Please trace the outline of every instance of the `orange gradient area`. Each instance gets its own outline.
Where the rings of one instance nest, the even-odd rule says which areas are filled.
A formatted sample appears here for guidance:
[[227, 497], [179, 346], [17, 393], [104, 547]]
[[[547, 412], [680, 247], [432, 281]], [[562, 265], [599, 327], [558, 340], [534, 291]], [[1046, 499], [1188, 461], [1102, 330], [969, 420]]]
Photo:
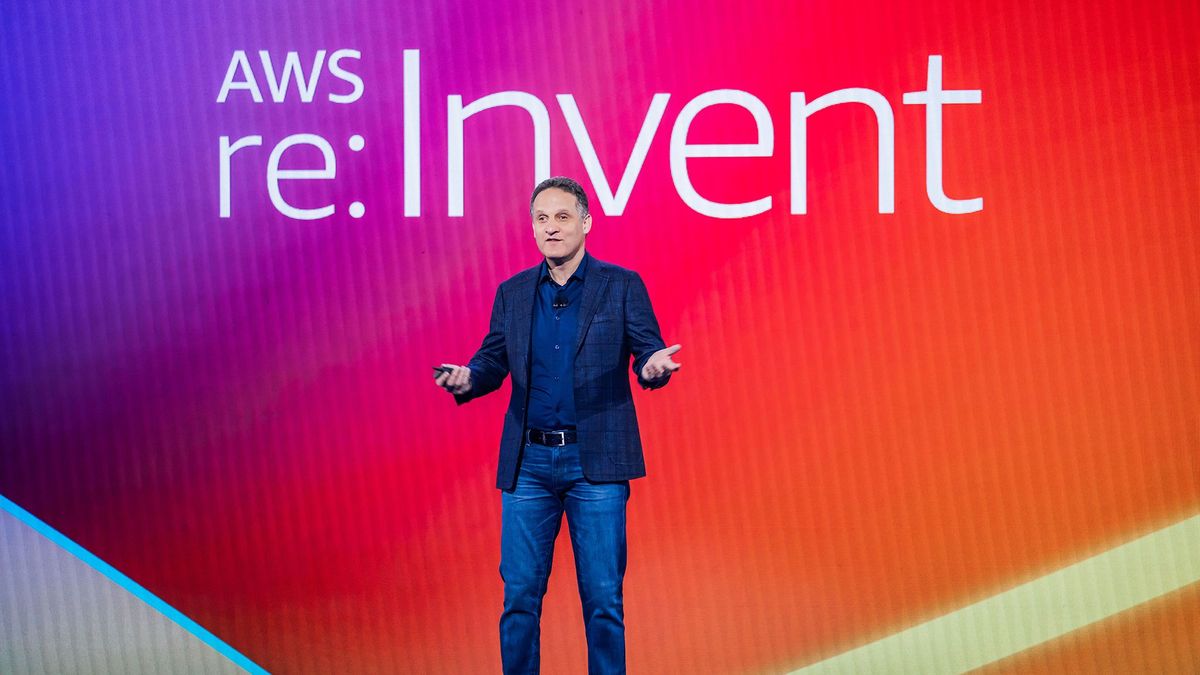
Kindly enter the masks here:
[[[947, 193], [981, 186], [986, 209], [971, 218], [937, 215], [924, 200], [918, 143], [898, 144], [896, 216], [873, 216], [874, 145], [853, 142], [850, 157], [834, 142], [810, 140], [814, 172], [838, 186], [810, 198], [810, 215], [799, 220], [777, 212], [751, 222], [733, 248], [707, 249], [704, 228], [677, 238], [689, 257], [719, 261], [712, 269], [692, 270], [685, 260], [644, 271], [657, 307], [669, 307], [663, 333], [683, 345], [681, 373], [668, 389], [638, 397], [650, 477], [633, 485], [626, 601], [632, 667], [641, 672], [782, 672], [829, 656], [977, 600], [1199, 511], [1200, 336], [1196, 175], [1196, 60], [1170, 48], [1194, 15], [1152, 17], [1062, 10], [1063, 16], [990, 15], [976, 42], [958, 40], [946, 87], [983, 84], [984, 105], [947, 114]], [[1193, 589], [997, 666], [1089, 673], [1104, 654], [1135, 672], [1194, 672], [1198, 647], [1188, 619], [1197, 609]], [[584, 646], [568, 548], [563, 538], [543, 620], [543, 664], [547, 672], [584, 673]], [[813, 118], [809, 131], [869, 138], [874, 126], [850, 110], [834, 120]], [[1051, 28], [1059, 22], [1100, 30], [1086, 44], [1106, 46], [1102, 56]], [[897, 138], [922, 138], [921, 118], [897, 109]], [[495, 661], [490, 638], [475, 662], [481, 668]], [[498, 603], [498, 588], [478, 601]], [[495, 631], [490, 614], [479, 630]], [[460, 591], [463, 608], [477, 601]]]

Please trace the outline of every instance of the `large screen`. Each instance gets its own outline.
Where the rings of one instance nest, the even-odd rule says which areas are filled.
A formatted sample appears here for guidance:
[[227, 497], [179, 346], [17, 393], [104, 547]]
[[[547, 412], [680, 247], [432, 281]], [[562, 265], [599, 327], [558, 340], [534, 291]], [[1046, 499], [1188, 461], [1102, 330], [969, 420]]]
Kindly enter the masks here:
[[[540, 262], [528, 208], [533, 185], [552, 174], [578, 178], [592, 199], [588, 253], [639, 273], [680, 368], [665, 389], [633, 388], [648, 475], [631, 482], [624, 603], [630, 673], [1200, 672], [1200, 268], [1200, 9], [1187, 2], [333, 2], [140, 2], [5, 3], [2, 15], [0, 318], [1, 672], [200, 672], [203, 667], [291, 673], [498, 673], [500, 491], [495, 488], [498, 443], [511, 385], [462, 407], [432, 382], [430, 366], [466, 362], [482, 343], [498, 283]], [[586, 673], [586, 646], [569, 537], [559, 536], [541, 627], [543, 672]]]

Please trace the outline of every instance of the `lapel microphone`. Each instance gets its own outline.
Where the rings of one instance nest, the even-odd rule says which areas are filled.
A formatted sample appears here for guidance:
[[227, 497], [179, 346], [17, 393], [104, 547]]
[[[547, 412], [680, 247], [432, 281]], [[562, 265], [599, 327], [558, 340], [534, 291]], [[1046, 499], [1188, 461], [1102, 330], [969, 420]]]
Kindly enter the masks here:
[[563, 291], [559, 291], [554, 298], [552, 307], [556, 310], [565, 308], [568, 306], [569, 302], [567, 297]]

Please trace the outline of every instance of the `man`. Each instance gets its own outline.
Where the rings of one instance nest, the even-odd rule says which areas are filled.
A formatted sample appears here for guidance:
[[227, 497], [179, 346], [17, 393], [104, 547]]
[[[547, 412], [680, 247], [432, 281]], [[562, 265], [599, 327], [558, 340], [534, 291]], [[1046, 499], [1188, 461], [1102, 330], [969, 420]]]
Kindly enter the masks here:
[[535, 240], [545, 261], [502, 282], [495, 296], [488, 335], [466, 366], [445, 364], [436, 381], [461, 404], [497, 389], [507, 374], [512, 373], [512, 395], [504, 420], [497, 475], [502, 502], [500, 574], [504, 583], [504, 606], [499, 628], [504, 673], [538, 673], [540, 662], [540, 613], [551, 569], [553, 548], [565, 510], [574, 552], [588, 648], [589, 673], [625, 673], [622, 584], [626, 563], [626, 503], [630, 493], [629, 480], [646, 474], [626, 364], [633, 358], [632, 369], [643, 389], [662, 388], [680, 365], [670, 358], [681, 346], [665, 347], [644, 283], [636, 273], [599, 260], [584, 251], [592, 222], [584, 189], [573, 179], [557, 177], [542, 181], [533, 191], [530, 208]]

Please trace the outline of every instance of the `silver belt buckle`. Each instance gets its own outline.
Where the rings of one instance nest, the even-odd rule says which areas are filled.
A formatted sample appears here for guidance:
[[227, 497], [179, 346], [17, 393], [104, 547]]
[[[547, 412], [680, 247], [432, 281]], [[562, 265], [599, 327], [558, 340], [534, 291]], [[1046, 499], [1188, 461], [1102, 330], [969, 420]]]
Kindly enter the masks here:
[[535, 429], [526, 429], [526, 440], [530, 442], [536, 442], [533, 435], [536, 430], [540, 435], [541, 440], [540, 445], [553, 446], [563, 446], [567, 444], [566, 439], [567, 430], [544, 431]]

